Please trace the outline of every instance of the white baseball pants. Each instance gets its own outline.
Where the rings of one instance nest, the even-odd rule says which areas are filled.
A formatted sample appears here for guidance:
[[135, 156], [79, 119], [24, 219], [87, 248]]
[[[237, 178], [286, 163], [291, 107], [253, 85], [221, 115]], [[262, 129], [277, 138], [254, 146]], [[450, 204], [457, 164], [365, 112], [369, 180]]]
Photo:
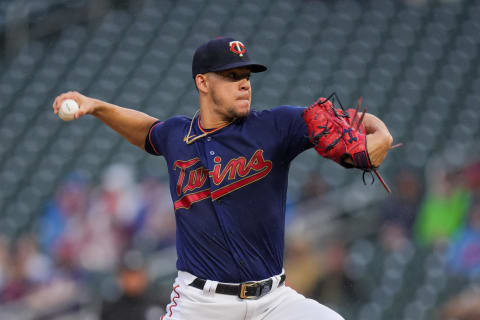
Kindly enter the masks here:
[[344, 320], [339, 314], [314, 300], [306, 298], [291, 288], [284, 285], [278, 286], [280, 276], [272, 277], [273, 283], [272, 290], [266, 295], [255, 300], [241, 299], [237, 296], [214, 293], [218, 282], [208, 280], [203, 290], [198, 289], [188, 285], [196, 278], [191, 273], [179, 271], [174, 284], [170, 302], [166, 308], [166, 313], [160, 320], [277, 320]]

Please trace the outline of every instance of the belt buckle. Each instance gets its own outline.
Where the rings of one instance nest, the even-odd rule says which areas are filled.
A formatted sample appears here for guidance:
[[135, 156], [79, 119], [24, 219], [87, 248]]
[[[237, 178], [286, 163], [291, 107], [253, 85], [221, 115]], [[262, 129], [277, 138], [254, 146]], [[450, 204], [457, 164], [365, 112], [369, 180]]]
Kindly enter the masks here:
[[259, 288], [257, 282], [245, 282], [240, 284], [240, 288], [239, 297], [242, 299], [256, 299], [258, 295], [257, 294], [255, 295], [248, 296], [246, 295], [246, 291], [248, 287], [253, 287], [257, 286], [257, 292]]

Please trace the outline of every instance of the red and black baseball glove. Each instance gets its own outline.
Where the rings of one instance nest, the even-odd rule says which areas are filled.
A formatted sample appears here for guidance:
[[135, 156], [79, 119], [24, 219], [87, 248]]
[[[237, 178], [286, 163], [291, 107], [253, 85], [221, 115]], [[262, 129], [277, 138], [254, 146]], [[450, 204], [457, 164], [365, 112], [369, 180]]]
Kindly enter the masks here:
[[[332, 160], [347, 168], [357, 168], [364, 171], [363, 180], [365, 184], [365, 173], [369, 173], [374, 172], [388, 193], [391, 193], [390, 189], [376, 169], [372, 164], [370, 160], [367, 147], [366, 130], [362, 122], [367, 109], [362, 112], [360, 117], [358, 112], [362, 101], [361, 97], [357, 104], [357, 108], [344, 110], [337, 96], [334, 92], [327, 98], [320, 98], [303, 112], [302, 116], [307, 125], [309, 138], [315, 149], [321, 156]], [[332, 102], [336, 98], [339, 102], [341, 108], [335, 108]], [[401, 144], [391, 147], [393, 148], [400, 146]]]
[[303, 112], [302, 116], [308, 127], [309, 140], [314, 144], [315, 150], [323, 157], [333, 160], [347, 168], [358, 168], [364, 170], [369, 170], [374, 168], [370, 160], [367, 149], [365, 128], [362, 122], [365, 111], [362, 115], [360, 119], [357, 119], [358, 111], [353, 109], [344, 110], [341, 108], [335, 108], [330, 99], [336, 95], [333, 94], [327, 98], [320, 98]]

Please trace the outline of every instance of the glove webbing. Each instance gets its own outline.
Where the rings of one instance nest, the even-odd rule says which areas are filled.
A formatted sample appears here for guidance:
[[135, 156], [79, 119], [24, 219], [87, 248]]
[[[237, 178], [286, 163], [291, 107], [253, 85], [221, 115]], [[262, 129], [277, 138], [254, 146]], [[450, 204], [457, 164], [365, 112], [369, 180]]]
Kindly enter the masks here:
[[[350, 115], [346, 112], [336, 92], [333, 92], [326, 98], [320, 104], [330, 100], [332, 104], [331, 108], [335, 116], [340, 119], [345, 118], [351, 119]], [[314, 145], [317, 146], [319, 141], [322, 137], [326, 136], [331, 133], [328, 129], [328, 119], [325, 126], [318, 126], [319, 129], [323, 129], [323, 131], [315, 136], [312, 136]], [[362, 180], [365, 186], [367, 185], [365, 177], [366, 173], [370, 174], [371, 180], [371, 184], [373, 184], [375, 180], [371, 169], [363, 169]], [[341, 141], [345, 134], [345, 131], [343, 131], [340, 136], [336, 139], [323, 150], [327, 151], [327, 152], [333, 148], [337, 143]], [[335, 104], [335, 99], [337, 100], [340, 107], [343, 113], [338, 113], [334, 106]], [[364, 112], [358, 123], [358, 127], [363, 119]], [[351, 123], [353, 119], [348, 122]], [[353, 155], [357, 157], [357, 154]], [[360, 158], [356, 161], [361, 160]]]

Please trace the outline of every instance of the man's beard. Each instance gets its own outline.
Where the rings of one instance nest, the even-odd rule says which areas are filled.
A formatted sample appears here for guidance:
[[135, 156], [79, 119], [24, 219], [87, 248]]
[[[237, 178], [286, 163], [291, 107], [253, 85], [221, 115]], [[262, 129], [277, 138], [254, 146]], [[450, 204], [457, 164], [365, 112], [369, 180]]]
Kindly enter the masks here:
[[[247, 109], [247, 111], [242, 113], [237, 111], [234, 107], [230, 107], [225, 110], [223, 115], [227, 121], [232, 121], [238, 118], [242, 118], [248, 116], [250, 111], [250, 108]], [[219, 106], [220, 105], [221, 105], [220, 99], [218, 98], [215, 90], [212, 90], [212, 99], [215, 105]]]
[[228, 115], [226, 116], [229, 117], [231, 121], [232, 120], [239, 118], [241, 118], [245, 117], [249, 115], [250, 110], [248, 109], [244, 112], [239, 112], [233, 108], [231, 108], [227, 110]]

